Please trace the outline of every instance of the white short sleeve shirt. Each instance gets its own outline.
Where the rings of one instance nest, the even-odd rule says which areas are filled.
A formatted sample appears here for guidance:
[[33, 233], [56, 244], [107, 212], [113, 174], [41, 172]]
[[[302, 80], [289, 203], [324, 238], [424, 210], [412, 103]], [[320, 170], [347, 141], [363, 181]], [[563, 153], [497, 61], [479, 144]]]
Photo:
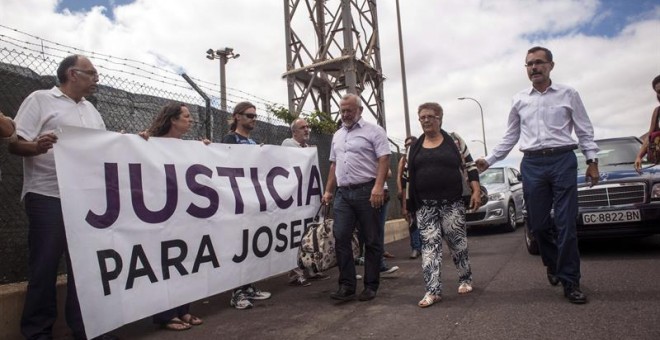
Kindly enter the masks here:
[[[106, 128], [100, 114], [92, 104], [84, 98], [77, 103], [59, 90], [56, 86], [49, 90], [39, 90], [32, 93], [23, 101], [15, 118], [17, 135], [28, 141], [32, 141], [43, 134], [57, 131], [61, 126], [74, 126], [105, 130]], [[35, 156], [23, 158], [23, 171], [24, 177], [22, 197], [29, 192], [59, 198], [59, 194], [53, 149], [49, 149], [47, 153]]]

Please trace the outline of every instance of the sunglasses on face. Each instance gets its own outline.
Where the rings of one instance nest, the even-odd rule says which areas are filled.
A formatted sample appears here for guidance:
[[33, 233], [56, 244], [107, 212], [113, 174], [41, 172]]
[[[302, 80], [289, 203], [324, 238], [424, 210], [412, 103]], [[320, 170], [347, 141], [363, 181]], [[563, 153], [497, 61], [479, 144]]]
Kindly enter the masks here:
[[239, 113], [239, 114], [244, 116], [250, 119], [254, 119], [258, 116], [257, 115], [256, 113]]

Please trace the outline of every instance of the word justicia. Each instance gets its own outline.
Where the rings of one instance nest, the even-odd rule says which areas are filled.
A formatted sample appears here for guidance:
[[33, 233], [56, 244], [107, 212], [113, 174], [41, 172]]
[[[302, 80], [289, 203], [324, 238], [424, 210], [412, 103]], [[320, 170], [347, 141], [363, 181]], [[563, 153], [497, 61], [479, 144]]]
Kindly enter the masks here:
[[[164, 182], [154, 186], [154, 180], [150, 178], [151, 187], [145, 187], [143, 183], [142, 164], [138, 163], [122, 164], [105, 162], [104, 166], [106, 207], [103, 213], [98, 213], [89, 208], [85, 220], [93, 228], [104, 229], [112, 226], [120, 216], [122, 207], [126, 208], [127, 204], [121, 200], [123, 190], [130, 191], [130, 206], [138, 219], [146, 223], [161, 223], [173, 216], [182, 197], [189, 197], [190, 193], [205, 198], [208, 204], [201, 206], [191, 201], [184, 212], [195, 218], [209, 218], [217, 213], [222, 204], [233, 204], [236, 216], [246, 212], [244, 195], [254, 195], [257, 204], [260, 212], [267, 211], [269, 203], [273, 203], [280, 209], [286, 209], [292, 206], [298, 207], [309, 205], [314, 195], [321, 199], [321, 180], [317, 165], [311, 166], [306, 174], [299, 165], [288, 168], [276, 166], [265, 171], [255, 167], [244, 168], [232, 167], [219, 167], [211, 168], [201, 164], [193, 164], [181, 169], [173, 164], [163, 164]], [[165, 200], [163, 207], [155, 210], [148, 208], [145, 202], [146, 191], [163, 193]], [[120, 186], [121, 178], [128, 179], [129, 187], [125, 188]], [[239, 180], [250, 180], [251, 185], [239, 185]], [[178, 173], [183, 173], [184, 183], [179, 183]], [[221, 197], [231, 197], [228, 202], [221, 201]], [[232, 191], [228, 196], [220, 194]], [[293, 186], [294, 190], [289, 189]]]

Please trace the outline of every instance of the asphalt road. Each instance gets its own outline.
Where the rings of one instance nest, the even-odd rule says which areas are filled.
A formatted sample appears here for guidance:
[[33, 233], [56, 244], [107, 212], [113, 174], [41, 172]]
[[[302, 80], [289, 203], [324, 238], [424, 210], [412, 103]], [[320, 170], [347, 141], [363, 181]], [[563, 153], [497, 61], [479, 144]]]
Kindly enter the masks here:
[[274, 296], [268, 300], [255, 302], [255, 308], [248, 310], [237, 310], [229, 306], [229, 293], [224, 293], [193, 304], [191, 311], [204, 319], [205, 324], [183, 332], [159, 330], [147, 318], [125, 326], [112, 333], [124, 339], [438, 339], [660, 339], [660, 236], [640, 239], [613, 240], [581, 243], [582, 263], [582, 288], [590, 301], [585, 305], [572, 305], [564, 299], [561, 288], [548, 285], [540, 257], [527, 254], [523, 239], [523, 229], [511, 233], [501, 233], [482, 230], [469, 232], [469, 248], [474, 280], [474, 292], [464, 296], [457, 295], [457, 274], [446, 248], [442, 277], [444, 284], [443, 301], [425, 309], [416, 307], [424, 292], [419, 260], [408, 259], [409, 251], [407, 239], [386, 245], [386, 249], [397, 256], [388, 263], [401, 267], [398, 272], [382, 279], [377, 298], [368, 302], [355, 301], [339, 303], [328, 297], [336, 289], [337, 269], [329, 271], [332, 279], [314, 283], [308, 287], [289, 287], [285, 274], [256, 284], [260, 289], [271, 291]]

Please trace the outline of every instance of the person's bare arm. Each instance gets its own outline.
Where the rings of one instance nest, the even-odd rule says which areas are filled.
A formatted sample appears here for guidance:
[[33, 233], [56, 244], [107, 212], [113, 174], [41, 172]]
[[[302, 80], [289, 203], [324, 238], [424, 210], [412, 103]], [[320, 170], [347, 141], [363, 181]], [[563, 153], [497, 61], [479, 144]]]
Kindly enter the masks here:
[[397, 168], [397, 175], [396, 179], [397, 185], [397, 196], [401, 201], [403, 198], [403, 193], [402, 195], [403, 190], [402, 177], [405, 167], [406, 161], [406, 156], [404, 153], [400, 159]]
[[15, 155], [25, 157], [30, 157], [39, 155], [48, 152], [53, 146], [57, 141], [58, 137], [53, 133], [46, 133], [38, 137], [33, 141], [28, 141], [23, 138], [19, 136], [18, 139], [10, 143], [8, 148], [9, 152]]
[[333, 197], [333, 194], [335, 190], [336, 186], [335, 167], [335, 163], [331, 161], [328, 175], [328, 179], [326, 185], [325, 191], [322, 198], [322, 203], [325, 204], [329, 204]]
[[372, 207], [377, 208], [381, 207], [384, 203], [384, 185], [387, 175], [389, 168], [389, 164], [390, 154], [384, 156], [378, 157], [377, 175], [374, 186], [372, 189], [371, 194], [370, 200]]
[[6, 138], [10, 137], [14, 134], [15, 130], [15, 126], [14, 122], [10, 118], [5, 116], [1, 111], [0, 114], [0, 138]]

